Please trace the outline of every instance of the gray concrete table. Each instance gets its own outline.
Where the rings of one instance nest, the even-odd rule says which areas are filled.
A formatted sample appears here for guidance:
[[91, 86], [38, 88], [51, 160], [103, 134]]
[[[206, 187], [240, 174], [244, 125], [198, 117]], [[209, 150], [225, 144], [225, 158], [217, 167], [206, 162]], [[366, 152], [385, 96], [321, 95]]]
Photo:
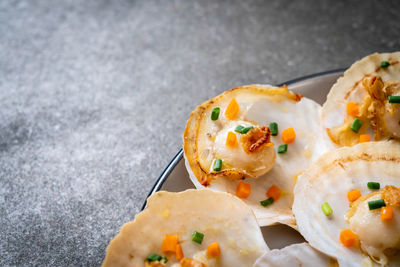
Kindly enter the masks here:
[[181, 146], [181, 135], [190, 112], [197, 104], [232, 87], [250, 83], [278, 83], [304, 75], [348, 66], [354, 61], [372, 52], [400, 50], [399, 1], [354, 1], [350, 6], [344, 1], [241, 1], [61, 1], [14, 1], [2, 0], [0, 6], [0, 266], [97, 266], [102, 262], [107, 244], [125, 222], [133, 219], [156, 179]]

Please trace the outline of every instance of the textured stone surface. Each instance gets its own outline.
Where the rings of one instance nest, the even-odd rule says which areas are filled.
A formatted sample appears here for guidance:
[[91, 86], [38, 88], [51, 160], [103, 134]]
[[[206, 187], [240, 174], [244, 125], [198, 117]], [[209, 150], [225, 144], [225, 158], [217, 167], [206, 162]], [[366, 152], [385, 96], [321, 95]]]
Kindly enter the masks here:
[[98, 266], [102, 261], [107, 243], [118, 231], [122, 224], [134, 218], [154, 182], [181, 146], [181, 134], [191, 110], [199, 103], [234, 86], [250, 83], [277, 83], [308, 74], [349, 66], [354, 60], [376, 51], [394, 51], [400, 49], [399, 1], [356, 1], [351, 5], [345, 5], [346, 1], [283, 1], [110, 1], [14, 1], [2, 0], [0, 4], [0, 258], [0, 265]]

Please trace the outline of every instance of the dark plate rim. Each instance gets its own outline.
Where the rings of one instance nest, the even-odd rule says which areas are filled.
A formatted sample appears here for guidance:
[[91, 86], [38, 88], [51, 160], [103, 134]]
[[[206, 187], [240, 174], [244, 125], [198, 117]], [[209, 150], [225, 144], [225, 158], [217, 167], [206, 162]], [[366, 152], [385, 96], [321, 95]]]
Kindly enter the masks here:
[[[167, 179], [176, 166], [180, 161], [183, 157], [183, 150], [182, 147], [163, 171], [153, 186], [146, 198], [142, 206], [141, 211], [144, 210], [147, 204], [147, 198], [149, 197], [156, 192], [160, 190]], [[281, 86], [285, 84], [288, 85], [300, 82], [306, 80], [327, 75], [338, 73], [342, 73], [347, 69], [343, 68], [339, 68], [341, 69], [338, 69], [327, 71], [312, 74], [293, 79], [277, 85], [275, 86]]]

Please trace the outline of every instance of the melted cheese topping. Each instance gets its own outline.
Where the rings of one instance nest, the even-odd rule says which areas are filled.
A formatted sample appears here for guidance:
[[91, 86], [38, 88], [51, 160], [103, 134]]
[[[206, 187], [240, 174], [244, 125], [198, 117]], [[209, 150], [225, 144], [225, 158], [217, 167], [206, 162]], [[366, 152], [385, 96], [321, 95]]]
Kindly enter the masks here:
[[347, 215], [350, 226], [350, 229], [358, 235], [360, 242], [361, 249], [365, 252], [375, 261], [383, 265], [388, 263], [388, 251], [395, 249], [400, 249], [400, 208], [397, 206], [393, 207], [393, 219], [386, 222], [381, 220], [380, 215], [381, 209], [369, 210], [368, 203], [369, 201], [381, 199], [382, 197], [383, 189], [378, 192], [374, 192], [362, 197], [352, 205], [352, 207]]

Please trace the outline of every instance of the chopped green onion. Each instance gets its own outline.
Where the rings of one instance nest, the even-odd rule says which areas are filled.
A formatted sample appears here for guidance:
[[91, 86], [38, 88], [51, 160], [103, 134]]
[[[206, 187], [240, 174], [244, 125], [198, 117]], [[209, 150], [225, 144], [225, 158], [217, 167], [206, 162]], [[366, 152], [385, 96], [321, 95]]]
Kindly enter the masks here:
[[153, 253], [151, 254], [147, 257], [147, 261], [151, 262], [154, 261], [159, 261], [163, 259], [165, 260], [165, 263], [169, 260], [165, 257], [163, 257], [157, 254]]
[[356, 118], [355, 118], [350, 128], [353, 132], [358, 133], [358, 132], [361, 127], [363, 123], [360, 119]]
[[380, 199], [378, 200], [369, 201], [368, 203], [369, 209], [370, 210], [378, 209], [384, 206], [386, 206], [384, 199]]
[[275, 200], [271, 197], [265, 200], [261, 201], [260, 200], [260, 204], [265, 207], [271, 205], [274, 201]]
[[367, 185], [368, 188], [371, 189], [380, 189], [380, 183], [376, 182], [368, 182]]
[[280, 145], [278, 148], [278, 153], [286, 153], [287, 151], [288, 145], [286, 144], [282, 144], [284, 145]]
[[166, 263], [168, 262], [168, 258], [164, 256], [161, 258], [165, 261], [163, 262]]
[[244, 134], [245, 134], [250, 130], [253, 128], [254, 128], [254, 126], [250, 126], [245, 128], [242, 130], [243, 135]]
[[389, 96], [389, 103], [400, 103], [400, 96]]
[[276, 122], [272, 122], [271, 124], [270, 122], [269, 128], [270, 126], [271, 135], [273, 136], [277, 136], [278, 134], [278, 124]]
[[331, 215], [333, 211], [330, 206], [327, 202], [326, 202], [322, 204], [321, 207], [322, 210], [325, 215], [327, 216]]
[[245, 127], [241, 125], [238, 125], [235, 129], [236, 132], [241, 133], [242, 133], [242, 131]]
[[386, 68], [391, 65], [390, 64], [388, 61], [387, 61], [382, 61], [380, 65], [381, 65], [382, 68]]
[[214, 171], [218, 171], [217, 172], [221, 171], [222, 167], [222, 160], [220, 159], [215, 159], [214, 164], [214, 168], [213, 166]]
[[214, 108], [212, 111], [211, 118], [213, 121], [218, 120], [220, 112], [220, 108], [218, 107]]
[[235, 129], [235, 131], [241, 134], [245, 134], [251, 129], [255, 127], [253, 126], [245, 127], [241, 125], [238, 125]]
[[199, 232], [195, 231], [194, 231], [192, 235], [192, 241], [197, 243], [200, 244], [202, 243], [204, 236], [205, 235]]

